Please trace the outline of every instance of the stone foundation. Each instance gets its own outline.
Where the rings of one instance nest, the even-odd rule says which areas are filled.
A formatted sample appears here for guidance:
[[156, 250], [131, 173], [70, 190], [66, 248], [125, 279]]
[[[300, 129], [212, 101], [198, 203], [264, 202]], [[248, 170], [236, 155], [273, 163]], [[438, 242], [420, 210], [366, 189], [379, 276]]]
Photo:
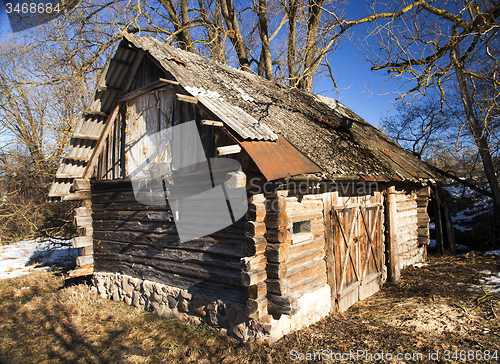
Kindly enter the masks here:
[[307, 326], [328, 315], [331, 308], [330, 289], [327, 285], [303, 295], [296, 302], [294, 315], [283, 315], [277, 320], [269, 317], [269, 322], [262, 322], [248, 317], [248, 310], [245, 304], [229, 301], [215, 300], [204, 295], [191, 293], [185, 290], [116, 273], [94, 273], [92, 282], [100, 297], [117, 301], [122, 301], [128, 304], [154, 313], [162, 317], [180, 319], [196, 325], [205, 323], [243, 342], [259, 340], [258, 341], [274, 342], [290, 332]]

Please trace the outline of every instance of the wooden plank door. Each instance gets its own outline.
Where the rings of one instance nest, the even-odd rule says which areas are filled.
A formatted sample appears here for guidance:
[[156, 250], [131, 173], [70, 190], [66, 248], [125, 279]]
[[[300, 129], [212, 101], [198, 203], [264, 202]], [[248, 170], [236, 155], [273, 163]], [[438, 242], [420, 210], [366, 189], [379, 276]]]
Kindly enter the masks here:
[[355, 198], [341, 206], [332, 206], [331, 215], [334, 261], [336, 291], [338, 308], [340, 312], [344, 311], [356, 302], [369, 296], [378, 291], [383, 283], [383, 208], [381, 196], [372, 197], [368, 196]]

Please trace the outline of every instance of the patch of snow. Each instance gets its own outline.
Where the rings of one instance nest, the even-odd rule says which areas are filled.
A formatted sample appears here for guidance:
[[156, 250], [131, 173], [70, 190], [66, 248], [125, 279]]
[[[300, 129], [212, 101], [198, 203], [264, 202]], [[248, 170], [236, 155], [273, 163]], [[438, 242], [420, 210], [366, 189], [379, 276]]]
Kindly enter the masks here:
[[434, 239], [430, 239], [429, 242], [428, 246], [431, 247], [436, 247], [437, 245], [437, 241]]
[[186, 86], [185, 88], [191, 95], [195, 97], [198, 96], [206, 97], [212, 99], [217, 99], [221, 98], [220, 94], [214, 91], [208, 91], [201, 88]]
[[491, 251], [487, 251], [483, 254], [486, 255], [491, 255], [500, 256], [500, 250], [489, 250]]
[[62, 245], [64, 240], [53, 239], [49, 240], [34, 239], [19, 242], [5, 246], [0, 246], [0, 279], [14, 278], [28, 273], [39, 266], [54, 265], [64, 266], [75, 262], [76, 257], [79, 255], [79, 249], [67, 247]]
[[423, 268], [421, 267], [426, 266], [429, 264], [425, 263], [417, 263], [412, 265], [414, 266], [412, 267], [417, 268]]
[[432, 229], [430, 230], [437, 228], [435, 226], [435, 222], [431, 222], [430, 224], [429, 222], [429, 229]]
[[491, 271], [487, 270], [482, 270], [478, 272], [481, 274], [490, 275], [493, 273]]

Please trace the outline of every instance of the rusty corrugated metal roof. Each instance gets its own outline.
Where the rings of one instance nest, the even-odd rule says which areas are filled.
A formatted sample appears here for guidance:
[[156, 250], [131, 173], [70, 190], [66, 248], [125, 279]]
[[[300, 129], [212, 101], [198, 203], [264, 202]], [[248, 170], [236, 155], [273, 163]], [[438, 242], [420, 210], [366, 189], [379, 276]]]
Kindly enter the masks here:
[[259, 141], [243, 141], [239, 143], [245, 150], [256, 164], [259, 169], [268, 181], [283, 178], [309, 173], [313, 173], [322, 172], [322, 169], [299, 151], [281, 136], [278, 136], [277, 142]]

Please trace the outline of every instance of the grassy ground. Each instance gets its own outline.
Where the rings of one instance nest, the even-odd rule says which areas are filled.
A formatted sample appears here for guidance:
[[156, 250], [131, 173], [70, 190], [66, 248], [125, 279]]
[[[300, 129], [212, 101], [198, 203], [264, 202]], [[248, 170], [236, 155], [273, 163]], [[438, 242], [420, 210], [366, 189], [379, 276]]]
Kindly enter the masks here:
[[474, 350], [474, 359], [466, 362], [483, 362], [476, 354], [500, 349], [500, 298], [492, 295], [479, 299], [484, 293], [469, 291], [469, 284], [478, 283], [480, 270], [500, 271], [500, 259], [480, 257], [460, 258], [430, 258], [427, 267], [404, 269], [400, 285], [385, 288], [374, 296], [356, 304], [343, 314], [334, 314], [306, 329], [292, 333], [273, 345], [255, 343], [241, 344], [206, 326], [192, 326], [179, 321], [163, 319], [120, 303], [101, 299], [84, 284], [64, 288], [64, 278], [55, 274], [40, 272], [0, 282], [0, 363], [285, 363], [300, 358], [300, 353], [318, 353], [332, 355], [361, 350], [372, 355], [407, 353], [420, 361], [428, 362], [429, 354], [439, 351], [439, 360], [429, 362], [445, 362], [444, 350], [451, 350], [450, 360], [455, 350]]

